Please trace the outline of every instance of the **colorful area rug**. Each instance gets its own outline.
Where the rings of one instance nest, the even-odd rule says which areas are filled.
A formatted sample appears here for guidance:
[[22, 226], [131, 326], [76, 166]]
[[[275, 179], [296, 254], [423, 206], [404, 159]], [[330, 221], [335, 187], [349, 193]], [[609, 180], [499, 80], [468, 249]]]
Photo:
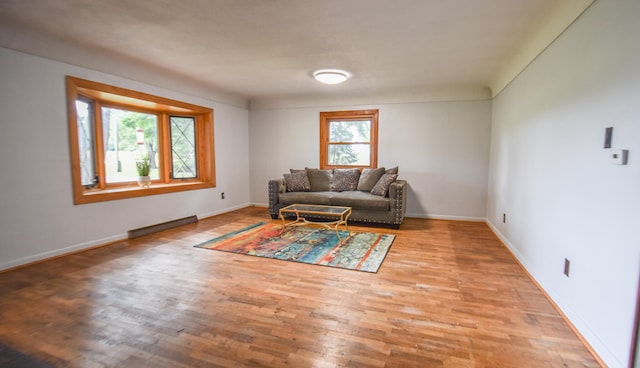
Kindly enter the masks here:
[[201, 248], [230, 252], [297, 262], [377, 273], [396, 235], [361, 232], [353, 232], [349, 238], [347, 230], [339, 230], [341, 239], [346, 239], [340, 244], [336, 231], [310, 226], [288, 228], [280, 235], [281, 225], [273, 223], [265, 223], [261, 222], [240, 230], [221, 236], [195, 246]]

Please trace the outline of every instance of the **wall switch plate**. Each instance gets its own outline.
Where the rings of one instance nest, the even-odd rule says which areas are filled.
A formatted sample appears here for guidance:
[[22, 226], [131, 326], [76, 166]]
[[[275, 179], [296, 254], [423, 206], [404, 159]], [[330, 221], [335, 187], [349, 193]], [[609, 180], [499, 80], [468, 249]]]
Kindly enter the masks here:
[[620, 165], [625, 165], [627, 164], [628, 154], [628, 150], [622, 149], [615, 149], [611, 151], [611, 161], [613, 164]]

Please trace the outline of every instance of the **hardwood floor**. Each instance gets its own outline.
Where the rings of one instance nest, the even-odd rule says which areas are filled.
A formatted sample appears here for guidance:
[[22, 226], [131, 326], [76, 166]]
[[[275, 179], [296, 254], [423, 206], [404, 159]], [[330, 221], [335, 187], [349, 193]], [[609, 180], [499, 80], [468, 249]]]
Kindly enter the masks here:
[[166, 231], [0, 273], [0, 343], [60, 367], [599, 367], [598, 363], [486, 225], [479, 223], [406, 218], [400, 230], [352, 227], [352, 229], [398, 234], [395, 241], [377, 274], [281, 261], [194, 248], [195, 244], [260, 221], [272, 221], [265, 208], [247, 208]]

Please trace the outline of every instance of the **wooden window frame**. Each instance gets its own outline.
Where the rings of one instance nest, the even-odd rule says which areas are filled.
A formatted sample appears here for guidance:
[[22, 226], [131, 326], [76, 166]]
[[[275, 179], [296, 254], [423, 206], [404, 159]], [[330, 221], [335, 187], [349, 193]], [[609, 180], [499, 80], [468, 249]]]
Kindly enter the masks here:
[[[66, 76], [67, 103], [73, 196], [75, 204], [81, 204], [185, 191], [216, 187], [215, 173], [213, 109], [118, 87], [73, 77]], [[106, 176], [104, 165], [103, 135], [101, 125], [101, 117], [100, 108], [106, 106], [158, 115], [158, 166], [160, 170], [160, 178], [152, 181], [150, 188], [141, 188], [136, 182], [106, 183]], [[197, 177], [187, 179], [171, 178], [171, 138], [169, 132], [169, 116], [195, 116], [196, 128], [196, 153]], [[82, 185], [76, 109], [75, 102], [80, 96], [90, 100], [94, 105], [94, 130], [93, 134], [95, 153], [94, 157], [98, 181], [94, 188], [87, 189]]]
[[[360, 110], [342, 111], [320, 112], [320, 169], [345, 168], [358, 168], [361, 170], [364, 168], [377, 168], [378, 146], [378, 120], [379, 110], [375, 109], [373, 110]], [[328, 165], [328, 149], [329, 145], [336, 142], [329, 142], [330, 134], [329, 130], [331, 121], [348, 121], [351, 120], [371, 120], [370, 133], [370, 160], [368, 166], [358, 165]]]

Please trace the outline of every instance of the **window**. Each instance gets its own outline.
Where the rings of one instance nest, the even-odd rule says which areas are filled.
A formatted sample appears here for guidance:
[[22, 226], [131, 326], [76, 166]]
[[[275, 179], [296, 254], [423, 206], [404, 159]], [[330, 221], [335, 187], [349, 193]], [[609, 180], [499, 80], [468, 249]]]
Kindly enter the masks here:
[[173, 172], [173, 178], [193, 178], [197, 177], [197, 172], [195, 144], [195, 119], [192, 117], [182, 117], [170, 116], [171, 139]]
[[320, 138], [321, 142], [320, 165], [321, 169], [334, 168], [377, 168], [377, 138], [378, 110], [360, 110], [356, 111], [320, 112]]
[[103, 152], [105, 171], [105, 180], [107, 184], [134, 182], [138, 177], [135, 164], [138, 159], [149, 158], [151, 170], [149, 175], [153, 181], [159, 179], [159, 169], [157, 160], [158, 142], [158, 118], [157, 114], [139, 112], [113, 107], [107, 107], [103, 105], [102, 109], [103, 145]]
[[[208, 108], [67, 76], [67, 91], [74, 202], [78, 204], [205, 188], [215, 186], [215, 169], [213, 137], [213, 110]], [[149, 159], [152, 185], [148, 189], [138, 186], [136, 164], [140, 159]]]

